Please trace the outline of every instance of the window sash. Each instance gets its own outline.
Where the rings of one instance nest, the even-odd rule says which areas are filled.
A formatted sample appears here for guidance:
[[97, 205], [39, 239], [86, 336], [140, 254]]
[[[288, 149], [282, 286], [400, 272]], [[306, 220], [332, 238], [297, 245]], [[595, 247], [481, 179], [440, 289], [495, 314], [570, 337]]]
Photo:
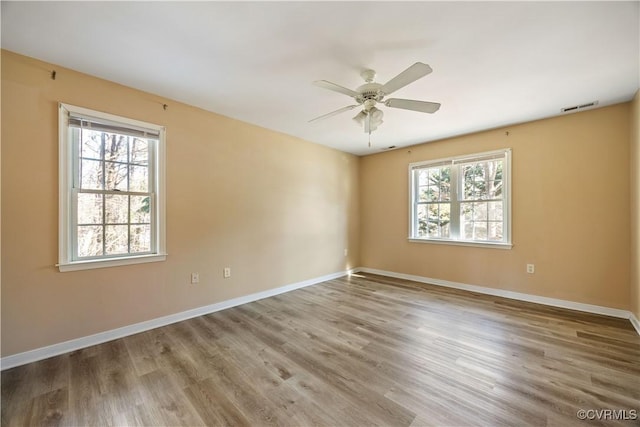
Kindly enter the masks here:
[[[156, 221], [155, 194], [153, 190], [155, 186], [155, 172], [157, 139], [151, 139], [144, 135], [138, 135], [134, 133], [120, 132], [124, 125], [96, 128], [90, 130], [147, 139], [148, 143], [147, 150], [147, 163], [143, 166], [147, 167], [147, 192], [124, 190], [107, 189], [104, 167], [107, 162], [123, 164], [127, 165], [127, 187], [130, 188], [130, 166], [141, 166], [131, 162], [129, 148], [127, 146], [127, 162], [109, 161], [105, 159], [104, 147], [101, 147], [101, 155], [99, 159], [90, 159], [101, 163], [102, 175], [101, 189], [82, 188], [81, 166], [82, 160], [80, 149], [82, 142], [82, 131], [85, 127], [78, 127], [73, 124], [71, 116], [69, 130], [69, 143], [72, 144], [73, 181], [71, 203], [72, 203], [70, 227], [71, 235], [71, 261], [78, 261], [107, 258], [116, 258], [126, 256], [133, 256], [157, 253]], [[79, 252], [79, 227], [90, 226], [78, 223], [78, 194], [102, 194], [102, 219], [100, 223], [91, 224], [102, 228], [102, 254], [93, 256], [82, 256]], [[128, 196], [127, 222], [122, 224], [127, 226], [127, 251], [116, 254], [107, 254], [107, 226], [119, 225], [106, 222], [106, 200], [105, 195], [115, 195]], [[150, 245], [148, 251], [141, 251], [131, 252], [131, 227], [142, 224], [131, 222], [130, 196], [145, 196], [150, 198]]]
[[[500, 181], [502, 186], [500, 197], [493, 197], [492, 199], [502, 200], [504, 197], [505, 176], [504, 175], [505, 164], [504, 155], [500, 157], [493, 157], [481, 159], [480, 160], [476, 159], [469, 161], [463, 161], [456, 163], [460, 179], [457, 184], [459, 188], [459, 201], [463, 202], [470, 201], [480, 201], [489, 200], [488, 194], [477, 197], [466, 197], [465, 185], [466, 183], [464, 174], [462, 171], [466, 165], [475, 165], [490, 162], [492, 161], [499, 162], [502, 167], [502, 177], [499, 179], [485, 179], [483, 182], [487, 184], [492, 181], [495, 183], [496, 181]], [[498, 166], [496, 163], [496, 170]]]
[[159, 137], [159, 130], [151, 129], [133, 125], [122, 125], [124, 124], [104, 119], [97, 119], [90, 116], [75, 114], [69, 114], [68, 124], [69, 128], [86, 129], [103, 132], [112, 133], [148, 139], [153, 139], [157, 140]]
[[[73, 243], [71, 261], [80, 261], [107, 258], [116, 258], [126, 256], [148, 255], [157, 253], [157, 233], [154, 233], [157, 223], [156, 216], [156, 193], [125, 192], [115, 191], [89, 190], [82, 190], [76, 188], [72, 190], [71, 204], [71, 238]], [[131, 222], [131, 202], [129, 198], [127, 211], [128, 217], [128, 222], [107, 222], [106, 217], [106, 195], [135, 196], [149, 197], [149, 222]], [[101, 221], [94, 223], [80, 223], [77, 218], [78, 210], [78, 198], [79, 194], [93, 194], [102, 195], [102, 208]], [[94, 256], [80, 256], [78, 234], [79, 227], [86, 227], [93, 226], [102, 227], [102, 254]], [[106, 227], [119, 225], [122, 226], [127, 226], [127, 253], [107, 254], [106, 245], [107, 245], [106, 232]], [[148, 251], [141, 251], [131, 252], [131, 228], [137, 226], [150, 225], [150, 245]]]

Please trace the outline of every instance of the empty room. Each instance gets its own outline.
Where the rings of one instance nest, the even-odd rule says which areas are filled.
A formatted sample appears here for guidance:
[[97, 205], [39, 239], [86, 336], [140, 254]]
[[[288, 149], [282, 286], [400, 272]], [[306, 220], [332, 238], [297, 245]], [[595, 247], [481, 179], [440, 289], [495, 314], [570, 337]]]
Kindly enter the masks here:
[[42, 2], [1, 1], [0, 277], [1, 281], [1, 426], [539, 426], [640, 425], [640, 2], [294, 2]]

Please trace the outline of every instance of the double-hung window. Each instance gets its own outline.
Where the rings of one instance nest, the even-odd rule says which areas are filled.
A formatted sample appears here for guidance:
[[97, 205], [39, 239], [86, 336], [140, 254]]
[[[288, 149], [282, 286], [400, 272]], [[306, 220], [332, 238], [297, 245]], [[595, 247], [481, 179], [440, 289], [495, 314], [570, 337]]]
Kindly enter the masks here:
[[60, 143], [59, 150], [60, 221], [59, 226], [59, 271], [66, 271], [165, 260], [164, 228], [164, 127], [64, 104], [59, 104]]
[[510, 218], [510, 149], [444, 159], [409, 164], [410, 197], [410, 240], [471, 245], [484, 245], [498, 247], [511, 247]]

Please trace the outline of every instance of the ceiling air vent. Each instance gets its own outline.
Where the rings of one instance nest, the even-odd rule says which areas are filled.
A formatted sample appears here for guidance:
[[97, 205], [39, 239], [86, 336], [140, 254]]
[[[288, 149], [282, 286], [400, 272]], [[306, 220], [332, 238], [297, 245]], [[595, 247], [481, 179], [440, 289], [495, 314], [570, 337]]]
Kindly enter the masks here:
[[598, 101], [595, 101], [591, 102], [575, 106], [567, 107], [561, 109], [562, 114], [563, 113], [572, 112], [583, 109], [593, 107], [597, 105], [598, 105]]

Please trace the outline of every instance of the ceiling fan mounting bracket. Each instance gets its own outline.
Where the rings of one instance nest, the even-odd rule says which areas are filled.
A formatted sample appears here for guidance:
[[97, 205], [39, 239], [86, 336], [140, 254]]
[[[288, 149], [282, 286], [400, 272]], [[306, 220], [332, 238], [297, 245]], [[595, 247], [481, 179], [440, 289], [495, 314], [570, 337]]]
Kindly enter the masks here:
[[367, 83], [370, 83], [374, 81], [376, 76], [376, 72], [375, 71], [370, 69], [365, 69], [367, 70], [363, 70], [360, 75]]

